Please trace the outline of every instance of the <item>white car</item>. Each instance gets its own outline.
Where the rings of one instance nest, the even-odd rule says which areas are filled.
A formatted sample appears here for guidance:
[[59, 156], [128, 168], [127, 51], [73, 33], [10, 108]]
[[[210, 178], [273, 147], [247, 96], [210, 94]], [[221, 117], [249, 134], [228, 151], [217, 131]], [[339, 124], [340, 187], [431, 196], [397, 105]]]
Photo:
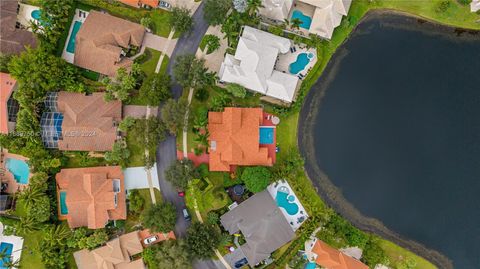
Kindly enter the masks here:
[[167, 9], [171, 9], [171, 5], [168, 3], [164, 1], [160, 1], [159, 6], [161, 8]]
[[159, 239], [158, 236], [154, 235], [155, 236], [152, 236], [145, 238], [143, 242], [144, 242], [145, 245], [147, 245], [151, 244], [155, 242]]

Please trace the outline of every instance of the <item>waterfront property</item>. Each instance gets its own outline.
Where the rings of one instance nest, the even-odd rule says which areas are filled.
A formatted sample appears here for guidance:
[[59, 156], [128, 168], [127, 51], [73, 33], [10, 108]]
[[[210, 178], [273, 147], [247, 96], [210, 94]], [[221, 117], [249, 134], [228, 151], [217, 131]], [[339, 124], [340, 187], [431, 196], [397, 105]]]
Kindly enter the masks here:
[[315, 263], [324, 268], [333, 269], [368, 269], [369, 267], [358, 260], [338, 250], [333, 248], [322, 241], [314, 237], [313, 237], [305, 242], [305, 254], [310, 263]]
[[76, 37], [79, 31], [89, 14], [89, 12], [80, 9], [76, 9], [75, 12], [72, 22], [70, 26], [69, 33], [65, 42], [64, 48], [62, 54], [62, 58], [66, 60], [68, 62], [73, 64], [74, 62], [75, 46]]
[[13, 93], [17, 88], [17, 82], [13, 77], [6, 73], [0, 72], [0, 133], [7, 134], [11, 132], [15, 129], [16, 121], [16, 117], [19, 109], [19, 105], [17, 101], [13, 97]]
[[281, 180], [268, 185], [267, 189], [270, 194], [276, 202], [277, 206], [281, 209], [281, 211], [284, 216], [288, 221], [293, 230], [296, 231], [304, 222], [308, 218], [308, 214], [290, 186], [287, 181]]
[[126, 219], [126, 198], [124, 184], [124, 177], [121, 167], [117, 166], [106, 166], [104, 167], [96, 167], [80, 168], [62, 169], [56, 176], [59, 219], [67, 221], [70, 228], [87, 227], [90, 229], [104, 228], [108, 221], [115, 220], [122, 220]]
[[234, 171], [236, 166], [257, 165], [270, 166], [274, 164], [276, 159], [276, 126], [279, 122], [279, 118], [266, 113], [260, 108], [238, 108], [228, 107], [222, 112], [209, 112], [208, 117], [209, 147], [209, 167], [210, 171]]
[[18, 1], [12, 0], [7, 1], [0, 1], [0, 54], [18, 54], [25, 50], [25, 47], [29, 47], [34, 48], [37, 44], [36, 38], [32, 32], [28, 31], [28, 25], [23, 25], [17, 21], [19, 5]]
[[145, 33], [145, 29], [142, 25], [112, 16], [107, 14], [92, 10], [86, 18], [76, 35], [74, 49], [74, 64], [80, 67], [100, 73], [109, 76], [115, 76], [118, 69], [123, 68], [130, 70], [134, 61], [127, 56], [133, 51], [139, 51], [142, 44]]
[[352, 0], [282, 0], [278, 1], [262, 0], [263, 7], [259, 9], [259, 14], [265, 19], [274, 23], [284, 23], [285, 20], [292, 22], [292, 20], [297, 19], [301, 21], [299, 30], [297, 30], [301, 35], [315, 34], [326, 39], [331, 39], [334, 29], [339, 26], [343, 17], [347, 15], [351, 4]]
[[31, 177], [30, 168], [27, 163], [28, 159], [20, 155], [10, 153], [5, 149], [1, 149], [0, 156], [0, 168], [1, 190], [2, 193], [13, 194], [17, 192], [22, 190], [27, 187], [29, 182], [29, 178]]
[[42, 131], [42, 140], [47, 148], [57, 148], [64, 151], [111, 151], [115, 142], [120, 137], [117, 131], [117, 127], [122, 118], [122, 105], [120, 101], [112, 101], [108, 102], [104, 101], [104, 93], [97, 92], [89, 95], [81, 93], [65, 92], [61, 91], [48, 93], [45, 103], [45, 111], [42, 115], [40, 124]]
[[140, 241], [141, 240], [138, 232], [134, 231], [120, 236], [108, 242], [104, 246], [91, 250], [83, 249], [74, 253], [74, 258], [78, 269], [103, 269], [107, 268], [112, 269], [142, 269], [146, 268], [142, 258], [134, 258], [143, 252], [143, 247]]
[[292, 42], [288, 39], [280, 37], [245, 25], [234, 56], [227, 53], [218, 73], [220, 82], [233, 83], [239, 84], [250, 90], [260, 93], [274, 99], [286, 103], [291, 103], [295, 98], [296, 91], [300, 85], [298, 77], [284, 71], [277, 70], [276, 65], [280, 60], [279, 55], [287, 54], [291, 54]]
[[234, 253], [235, 259], [228, 259], [234, 264], [242, 259], [246, 258], [250, 266], [253, 267], [269, 257], [271, 253], [284, 245], [290, 241], [295, 237], [294, 231], [269, 192], [266, 190], [256, 194], [221, 216], [220, 220], [223, 227], [232, 235], [240, 232], [244, 235], [246, 243], [237, 248]]

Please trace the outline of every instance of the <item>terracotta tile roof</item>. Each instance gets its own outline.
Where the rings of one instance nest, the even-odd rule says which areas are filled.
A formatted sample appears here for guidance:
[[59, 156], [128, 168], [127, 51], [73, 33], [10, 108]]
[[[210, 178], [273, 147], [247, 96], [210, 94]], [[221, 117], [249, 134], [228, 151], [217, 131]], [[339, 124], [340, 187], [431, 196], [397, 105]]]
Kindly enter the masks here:
[[9, 130], [8, 125], [8, 114], [7, 103], [12, 93], [16, 87], [16, 80], [8, 74], [0, 72], [0, 133], [8, 134]]
[[147, 5], [153, 8], [159, 7], [158, 6], [160, 1], [158, 0], [118, 0], [118, 1], [130, 6], [138, 8], [138, 7], [142, 7], [143, 5]]
[[[126, 219], [126, 201], [124, 185], [124, 178], [122, 170], [119, 166], [107, 166], [103, 167], [95, 167], [81, 168], [63, 169], [56, 175], [57, 189], [57, 193], [66, 192], [66, 204], [68, 211], [66, 218], [70, 227], [73, 228], [86, 226], [91, 229], [103, 228], [109, 220], [115, 220]], [[118, 192], [114, 192], [114, 182], [120, 183]]]
[[2, 0], [0, 3], [0, 53], [5, 54], [18, 54], [25, 50], [25, 46], [36, 47], [36, 41], [35, 37], [33, 33], [26, 30], [21, 29], [17, 29], [15, 26], [17, 21], [17, 13], [18, 1], [13, 0], [8, 0], [6, 1]]
[[209, 139], [210, 145], [209, 149], [210, 155], [209, 166], [211, 171], [231, 171], [232, 166], [239, 165], [259, 165], [270, 166], [274, 164], [272, 158], [269, 154], [267, 147], [260, 146], [259, 141], [259, 128], [263, 120], [263, 110], [260, 108], [230, 108], [225, 108], [224, 112], [209, 112], [209, 116], [208, 129], [210, 134]]
[[64, 116], [62, 125], [63, 139], [58, 141], [58, 149], [63, 150], [92, 151], [108, 151], [112, 149], [117, 136], [116, 129], [113, 122], [120, 122], [122, 117], [122, 105], [120, 101], [116, 101], [104, 102], [104, 93], [94, 93], [91, 95], [87, 95], [79, 93], [65, 92], [59, 92], [57, 104], [59, 110]]
[[75, 252], [74, 256], [78, 269], [144, 269], [145, 267], [142, 258], [131, 261], [131, 257], [142, 252], [143, 250], [138, 233], [135, 231], [121, 236], [106, 243], [106, 245], [90, 251], [85, 249]]
[[369, 267], [361, 262], [349, 256], [344, 254], [338, 250], [331, 247], [324, 242], [320, 240], [316, 240], [316, 242], [312, 250], [317, 256], [316, 260], [315, 260], [317, 264], [323, 267], [330, 269], [368, 269]]
[[139, 24], [135, 23], [96, 11], [91, 11], [79, 31], [76, 37], [76, 43], [74, 59], [74, 64], [78, 66], [110, 76], [115, 76], [117, 69], [121, 67], [130, 68], [133, 62], [131, 59], [121, 56], [122, 49], [126, 49], [131, 45], [141, 47], [145, 32], [145, 28]]

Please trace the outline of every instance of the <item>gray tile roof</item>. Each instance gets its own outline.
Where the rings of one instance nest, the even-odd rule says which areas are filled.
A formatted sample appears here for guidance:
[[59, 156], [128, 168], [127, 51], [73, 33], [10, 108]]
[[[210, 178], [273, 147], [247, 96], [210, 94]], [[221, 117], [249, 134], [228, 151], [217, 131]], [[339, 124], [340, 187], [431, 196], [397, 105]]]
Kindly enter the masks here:
[[271, 253], [287, 243], [295, 237], [295, 233], [269, 193], [266, 190], [251, 197], [230, 211], [221, 216], [221, 223], [230, 234], [241, 232], [244, 236], [247, 243], [241, 246], [241, 248], [249, 263], [252, 267], [267, 258]]

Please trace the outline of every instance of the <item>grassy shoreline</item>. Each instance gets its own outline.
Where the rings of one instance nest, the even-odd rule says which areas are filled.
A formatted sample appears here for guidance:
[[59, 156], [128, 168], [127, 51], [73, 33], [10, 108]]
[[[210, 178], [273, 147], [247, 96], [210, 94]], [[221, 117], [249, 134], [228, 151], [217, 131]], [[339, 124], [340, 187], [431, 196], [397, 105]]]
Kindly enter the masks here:
[[[380, 1], [354, 0], [350, 9], [348, 17], [344, 18], [342, 24], [336, 29], [333, 37], [330, 42], [323, 42], [318, 46], [317, 51], [320, 59], [305, 80], [302, 89], [305, 96], [323, 73], [326, 67], [333, 55], [342, 44], [347, 40], [351, 33], [366, 15], [370, 11], [399, 13], [403, 15], [412, 16], [418, 19], [425, 20], [438, 24], [458, 28], [469, 30], [480, 30], [480, 23], [475, 22], [480, 19], [479, 15], [469, 12], [469, 6], [463, 6], [454, 1], [450, 1], [450, 5], [446, 12], [439, 13], [435, 11], [441, 0], [429, 1]], [[394, 242], [383, 240], [382, 247], [393, 262], [398, 261], [399, 258], [407, 256], [415, 260], [417, 265], [415, 268], [437, 268], [436, 266], [419, 255], [399, 246]], [[300, 112], [296, 111], [283, 119], [283, 123], [288, 122], [284, 133], [279, 130], [279, 134], [285, 133], [288, 134], [277, 138], [284, 147], [291, 148], [298, 148], [298, 132], [299, 116]], [[299, 181], [307, 180], [311, 186], [312, 182], [306, 174], [305, 178], [298, 178]], [[295, 132], [290, 132], [293, 128]], [[282, 124], [278, 127], [283, 128]]]

